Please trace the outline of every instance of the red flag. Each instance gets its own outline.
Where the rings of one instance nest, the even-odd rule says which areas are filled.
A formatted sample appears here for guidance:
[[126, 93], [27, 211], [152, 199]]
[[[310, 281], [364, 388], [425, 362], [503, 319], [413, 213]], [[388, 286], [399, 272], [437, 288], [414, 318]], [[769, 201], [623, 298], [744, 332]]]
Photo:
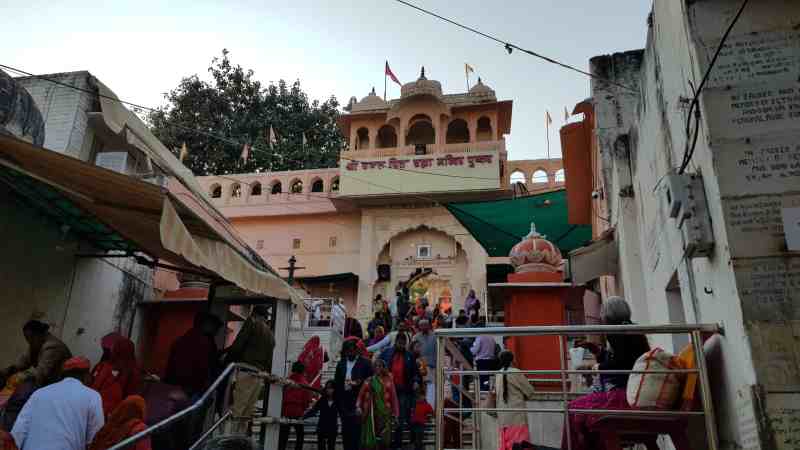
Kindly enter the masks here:
[[389, 66], [388, 61], [386, 61], [385, 66], [385, 76], [387, 76], [392, 79], [392, 81], [402, 86], [401, 82], [398, 79], [392, 71]]

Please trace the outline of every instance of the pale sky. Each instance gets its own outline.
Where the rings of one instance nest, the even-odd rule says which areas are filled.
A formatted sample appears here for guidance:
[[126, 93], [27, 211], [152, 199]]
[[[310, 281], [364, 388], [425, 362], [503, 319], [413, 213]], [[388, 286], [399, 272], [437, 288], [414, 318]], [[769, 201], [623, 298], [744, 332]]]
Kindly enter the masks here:
[[[428, 78], [441, 81], [445, 94], [465, 91], [464, 62], [468, 62], [501, 99], [514, 100], [512, 131], [507, 144], [510, 159], [540, 158], [546, 155], [544, 111], [549, 110], [555, 124], [551, 129], [551, 156], [561, 155], [557, 129], [563, 123], [564, 107], [571, 108], [589, 95], [589, 79], [519, 52], [510, 55], [498, 44], [390, 0], [190, 1], [69, 2], [53, 0], [3, 1], [0, 34], [3, 44], [0, 63], [38, 74], [88, 69], [123, 99], [148, 106], [162, 105], [162, 94], [175, 87], [183, 76], [197, 73], [206, 78], [209, 61], [227, 47], [233, 62], [254, 70], [261, 81], [297, 80], [313, 100], [335, 95], [344, 106], [351, 96], [364, 97], [374, 85], [379, 95], [383, 93], [383, 65], [386, 58], [402, 83], [415, 80], [423, 64]], [[409, 0], [418, 5], [523, 47], [587, 70], [591, 56], [644, 47], [650, 0], [499, 0]], [[399, 97], [399, 86], [389, 83], [389, 97]]]

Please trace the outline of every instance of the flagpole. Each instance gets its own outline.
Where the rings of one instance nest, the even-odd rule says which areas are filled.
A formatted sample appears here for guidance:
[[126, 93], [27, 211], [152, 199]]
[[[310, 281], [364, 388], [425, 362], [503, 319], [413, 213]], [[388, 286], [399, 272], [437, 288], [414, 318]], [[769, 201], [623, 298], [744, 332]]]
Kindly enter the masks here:
[[549, 161], [550, 157], [550, 147], [549, 130], [550, 120], [546, 121], [546, 132], [547, 152], [547, 158]]
[[387, 95], [387, 79], [388, 77], [385, 72], [384, 79], [384, 101], [386, 101]]
[[466, 65], [465, 67], [466, 85], [466, 92], [469, 92], [470, 87], [469, 78], [469, 70], [466, 69]]

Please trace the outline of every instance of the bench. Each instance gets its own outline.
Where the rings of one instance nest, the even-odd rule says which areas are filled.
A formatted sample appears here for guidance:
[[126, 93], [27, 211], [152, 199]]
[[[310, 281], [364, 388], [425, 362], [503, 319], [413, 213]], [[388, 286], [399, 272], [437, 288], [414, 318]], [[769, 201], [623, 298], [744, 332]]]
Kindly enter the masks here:
[[[689, 416], [661, 415], [654, 414], [645, 416], [632, 414], [630, 415], [612, 415], [602, 416], [590, 427], [590, 431], [597, 434], [607, 450], [618, 450], [636, 444], [644, 444], [648, 450], [658, 450], [657, 439], [659, 435], [668, 435], [677, 450], [691, 450], [688, 432]], [[692, 395], [683, 395], [679, 410], [684, 411], [695, 411], [700, 410], [699, 391], [699, 380], [696, 381]], [[703, 348], [703, 356], [706, 360], [707, 366], [719, 348], [721, 339], [719, 335], [712, 335], [705, 340]]]

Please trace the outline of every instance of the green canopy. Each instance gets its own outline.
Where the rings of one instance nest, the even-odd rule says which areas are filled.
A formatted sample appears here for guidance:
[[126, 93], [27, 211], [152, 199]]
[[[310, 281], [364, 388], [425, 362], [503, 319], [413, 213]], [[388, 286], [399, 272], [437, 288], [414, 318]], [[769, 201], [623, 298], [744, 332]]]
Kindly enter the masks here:
[[508, 256], [511, 248], [522, 240], [530, 231], [531, 222], [535, 223], [537, 231], [560, 248], [563, 255], [590, 242], [592, 236], [591, 225], [570, 225], [568, 222], [566, 189], [555, 191], [513, 199], [496, 201], [449, 203], [444, 205], [482, 246], [491, 257]]

